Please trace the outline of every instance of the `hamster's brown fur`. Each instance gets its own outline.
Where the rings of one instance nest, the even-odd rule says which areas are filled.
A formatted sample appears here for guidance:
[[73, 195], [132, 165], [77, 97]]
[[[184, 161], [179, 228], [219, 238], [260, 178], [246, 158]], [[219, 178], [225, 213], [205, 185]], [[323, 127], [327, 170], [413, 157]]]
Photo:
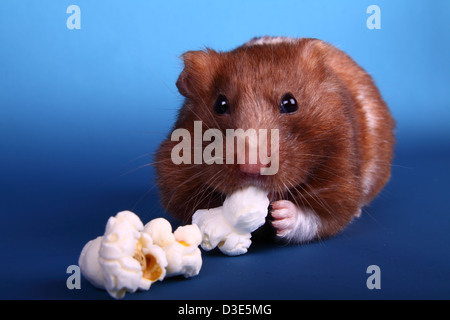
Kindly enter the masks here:
[[[211, 49], [187, 52], [183, 56], [185, 66], [177, 82], [178, 91], [186, 98], [173, 129], [183, 128], [193, 133], [194, 121], [202, 121], [204, 131], [208, 128], [226, 129], [273, 128], [279, 129], [279, 170], [277, 174], [266, 176], [244, 174], [238, 164], [174, 164], [171, 160], [171, 150], [179, 141], [164, 140], [156, 154], [155, 164], [162, 205], [172, 214], [187, 223], [196, 210], [221, 206], [226, 195], [245, 186], [254, 185], [270, 191], [274, 219], [272, 223], [277, 230], [279, 237], [292, 242], [302, 242], [330, 236], [342, 230], [380, 191], [389, 179], [394, 143], [394, 121], [371, 77], [345, 53], [322, 40], [262, 37], [254, 39], [230, 52], [217, 52]], [[279, 107], [280, 99], [288, 91], [298, 102], [298, 111], [292, 114], [282, 114]], [[217, 115], [212, 108], [219, 94], [226, 95], [231, 108], [229, 114]]]

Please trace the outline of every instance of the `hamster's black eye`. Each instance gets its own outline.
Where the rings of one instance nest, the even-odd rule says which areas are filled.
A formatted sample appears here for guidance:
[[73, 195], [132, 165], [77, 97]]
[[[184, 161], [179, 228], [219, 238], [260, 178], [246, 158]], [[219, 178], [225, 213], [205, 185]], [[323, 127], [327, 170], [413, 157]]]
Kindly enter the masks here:
[[229, 114], [229, 104], [228, 100], [224, 95], [220, 94], [217, 98], [214, 104], [214, 111], [218, 114]]
[[280, 112], [283, 113], [293, 113], [297, 111], [298, 109], [298, 105], [296, 100], [292, 94], [291, 93], [287, 93], [283, 95], [280, 101]]

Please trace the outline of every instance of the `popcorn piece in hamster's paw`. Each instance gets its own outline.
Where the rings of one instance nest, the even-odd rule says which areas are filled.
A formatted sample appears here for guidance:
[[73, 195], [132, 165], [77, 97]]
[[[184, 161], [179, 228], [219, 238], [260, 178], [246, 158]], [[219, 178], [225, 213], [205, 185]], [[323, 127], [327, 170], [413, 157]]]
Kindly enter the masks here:
[[201, 232], [203, 238], [202, 240], [201, 247], [206, 251], [208, 251], [218, 247], [221, 252], [227, 255], [234, 256], [246, 253], [251, 243], [251, 233], [239, 233], [233, 228], [225, 217], [224, 218], [222, 207], [212, 209], [206, 210], [199, 210], [193, 215], [192, 222], [198, 226]]
[[104, 278], [103, 271], [99, 263], [99, 252], [100, 246], [103, 238], [104, 237], [100, 236], [95, 239], [88, 242], [83, 248], [78, 261], [78, 264], [83, 275], [91, 284], [100, 289], [104, 289]]
[[163, 248], [165, 252], [168, 261], [167, 272], [168, 276], [182, 275], [185, 277], [191, 277], [197, 275], [200, 271], [202, 264], [201, 250], [198, 247], [202, 241], [201, 233], [197, 225], [186, 225], [178, 228], [174, 233], [176, 241]]
[[247, 188], [239, 190], [228, 196], [225, 200], [223, 206], [223, 214], [236, 231], [243, 234], [246, 233], [251, 233], [260, 227], [265, 223], [265, 219], [268, 213], [269, 201], [267, 196], [268, 192], [252, 186]]
[[248, 187], [234, 193], [227, 197], [222, 207], [206, 210], [197, 210], [194, 214], [192, 218], [193, 223], [198, 225], [202, 234], [202, 248], [207, 251], [217, 247], [225, 254], [233, 256], [246, 253], [251, 244], [251, 233], [257, 229], [265, 223], [265, 219], [268, 213], [269, 201], [266, 191], [253, 187]]

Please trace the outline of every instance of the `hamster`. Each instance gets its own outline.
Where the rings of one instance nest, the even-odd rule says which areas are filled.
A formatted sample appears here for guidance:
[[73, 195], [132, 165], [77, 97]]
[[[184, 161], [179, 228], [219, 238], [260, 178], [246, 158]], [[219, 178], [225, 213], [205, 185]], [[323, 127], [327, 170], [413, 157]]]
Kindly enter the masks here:
[[[271, 175], [263, 175], [260, 169], [268, 165], [259, 161], [251, 164], [246, 154], [244, 163], [187, 163], [175, 164], [171, 157], [173, 148], [180, 142], [169, 135], [161, 144], [156, 153], [154, 166], [162, 204], [167, 211], [187, 224], [196, 210], [221, 206], [226, 196], [243, 187], [255, 186], [268, 191], [270, 203], [268, 223], [272, 224], [278, 238], [290, 243], [300, 243], [323, 239], [334, 235], [343, 230], [380, 191], [389, 180], [395, 140], [394, 133], [395, 122], [372, 78], [348, 55], [327, 42], [311, 38], [266, 37], [255, 38], [230, 52], [217, 52], [211, 49], [183, 53], [184, 67], [176, 83], [178, 90], [185, 98], [173, 129], [184, 129], [194, 135], [194, 121], [200, 121], [203, 132], [209, 128], [216, 128], [225, 135], [226, 129], [277, 129], [279, 137], [278, 150], [278, 171]], [[197, 148], [205, 148], [209, 142], [204, 140]], [[192, 144], [192, 154], [196, 150]]]

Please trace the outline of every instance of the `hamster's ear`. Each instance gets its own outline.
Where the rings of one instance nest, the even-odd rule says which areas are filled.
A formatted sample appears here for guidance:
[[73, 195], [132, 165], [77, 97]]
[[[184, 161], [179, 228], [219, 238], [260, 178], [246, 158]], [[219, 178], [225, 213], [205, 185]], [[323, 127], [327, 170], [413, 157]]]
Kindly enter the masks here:
[[320, 74], [325, 75], [326, 71], [325, 58], [327, 53], [326, 48], [326, 44], [321, 40], [313, 38], [302, 38], [297, 44], [298, 48], [299, 62], [303, 69], [315, 74]]
[[202, 95], [211, 83], [213, 79], [213, 75], [216, 69], [219, 55], [215, 50], [207, 49], [204, 51], [189, 51], [183, 54], [182, 58], [184, 62], [184, 68], [179, 77], [176, 83], [177, 88], [182, 95], [189, 98], [195, 98], [195, 96]]

